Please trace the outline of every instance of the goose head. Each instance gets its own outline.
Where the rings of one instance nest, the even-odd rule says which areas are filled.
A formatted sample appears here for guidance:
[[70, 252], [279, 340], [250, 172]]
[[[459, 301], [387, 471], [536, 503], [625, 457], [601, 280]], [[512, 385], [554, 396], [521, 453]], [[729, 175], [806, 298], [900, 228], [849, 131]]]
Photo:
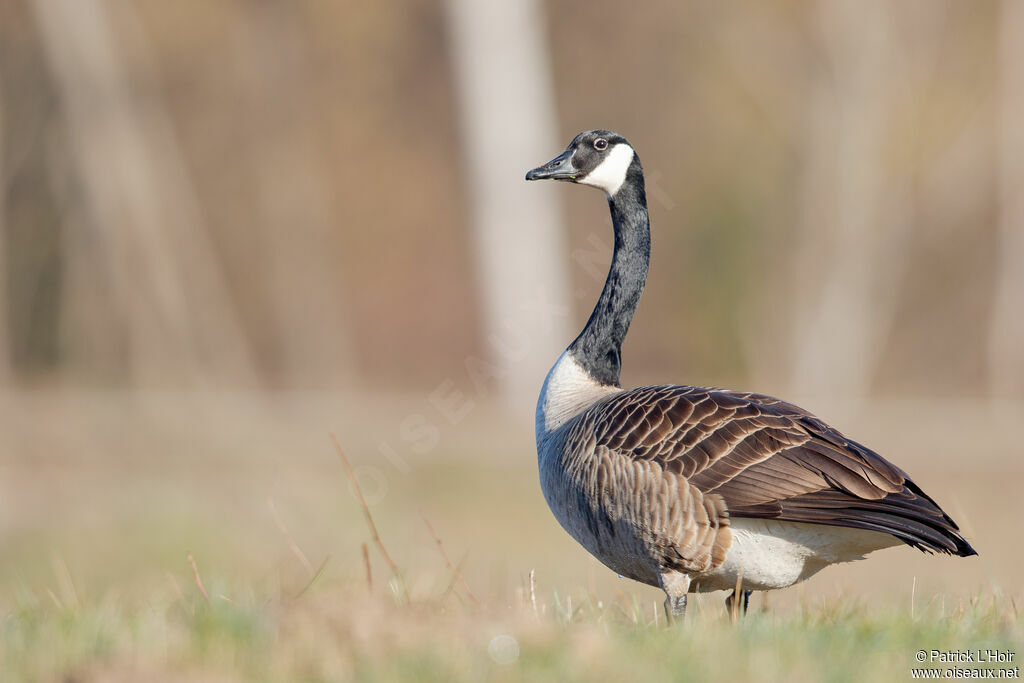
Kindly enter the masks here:
[[627, 175], [636, 158], [635, 152], [625, 138], [618, 134], [607, 130], [591, 130], [578, 134], [562, 153], [547, 163], [526, 173], [526, 181], [547, 179], [562, 180], [596, 187], [603, 190], [610, 196], [614, 196], [626, 181]]

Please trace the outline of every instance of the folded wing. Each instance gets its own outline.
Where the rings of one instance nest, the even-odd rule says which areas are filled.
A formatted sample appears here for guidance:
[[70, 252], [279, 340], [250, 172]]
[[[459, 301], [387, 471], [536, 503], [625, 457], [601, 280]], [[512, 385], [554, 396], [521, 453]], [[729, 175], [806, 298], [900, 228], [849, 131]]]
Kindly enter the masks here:
[[665, 471], [679, 475], [705, 494], [716, 494], [724, 500], [730, 518], [760, 518], [863, 529], [887, 533], [920, 550], [965, 556], [976, 554], [960, 533], [955, 522], [901, 470], [874, 452], [842, 434], [803, 409], [769, 396], [684, 386], [658, 386], [625, 391], [593, 407], [584, 422], [598, 445], [631, 459], [655, 462]]

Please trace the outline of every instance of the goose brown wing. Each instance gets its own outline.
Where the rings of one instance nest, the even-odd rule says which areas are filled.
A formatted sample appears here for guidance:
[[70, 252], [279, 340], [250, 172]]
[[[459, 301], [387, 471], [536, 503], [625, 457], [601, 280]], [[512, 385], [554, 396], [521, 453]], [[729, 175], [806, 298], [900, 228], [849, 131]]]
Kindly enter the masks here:
[[951, 518], [902, 471], [871, 450], [851, 440], [805, 410], [770, 396], [685, 386], [655, 386], [621, 392], [593, 407], [586, 421], [597, 444], [631, 459], [657, 463], [663, 471], [677, 474], [704, 493], [721, 495], [732, 518], [761, 518], [864, 529], [888, 533], [921, 550], [961, 555], [975, 554]]

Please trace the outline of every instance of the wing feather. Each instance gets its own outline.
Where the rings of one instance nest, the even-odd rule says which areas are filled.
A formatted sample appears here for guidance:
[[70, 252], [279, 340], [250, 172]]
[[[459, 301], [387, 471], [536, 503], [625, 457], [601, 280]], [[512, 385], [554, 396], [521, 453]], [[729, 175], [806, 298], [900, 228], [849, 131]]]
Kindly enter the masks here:
[[[622, 457], [659, 465], [659, 470], [682, 478], [707, 498], [720, 497], [730, 517], [749, 517], [867, 529], [888, 533], [921, 550], [962, 555], [975, 554], [951, 518], [902, 471], [873, 451], [849, 439], [806, 410], [769, 396], [687, 386], [656, 386], [617, 393], [587, 411], [577, 426], [593, 432], [595, 448], [604, 448]], [[702, 538], [689, 539], [705, 553], [710, 546]], [[695, 521], [704, 519], [697, 511]]]

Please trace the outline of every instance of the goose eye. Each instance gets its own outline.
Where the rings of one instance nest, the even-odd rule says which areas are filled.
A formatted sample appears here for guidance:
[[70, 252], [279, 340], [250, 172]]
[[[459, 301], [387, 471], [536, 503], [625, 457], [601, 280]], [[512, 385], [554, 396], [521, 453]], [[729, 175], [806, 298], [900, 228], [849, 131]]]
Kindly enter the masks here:
[[607, 148], [608, 144], [607, 140], [603, 138], [599, 138], [594, 141], [593, 145], [596, 150], [601, 151]]

